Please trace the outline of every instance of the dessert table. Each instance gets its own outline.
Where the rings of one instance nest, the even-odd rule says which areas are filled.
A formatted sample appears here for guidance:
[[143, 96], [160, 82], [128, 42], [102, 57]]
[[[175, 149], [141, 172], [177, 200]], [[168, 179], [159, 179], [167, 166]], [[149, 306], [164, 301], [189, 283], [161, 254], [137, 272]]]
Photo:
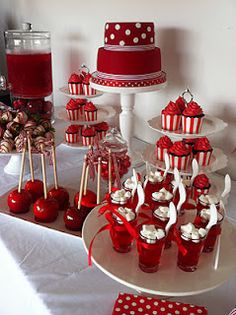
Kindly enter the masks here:
[[[89, 315], [96, 314], [107, 315], [111, 314], [115, 300], [119, 292], [136, 293], [135, 291], [113, 280], [99, 270], [95, 265], [88, 267], [86, 253], [80, 238], [69, 234], [63, 233], [5, 215], [0, 213], [0, 255], [1, 259], [0, 278], [0, 294], [1, 298], [0, 309], [0, 315], [29, 315], [62, 315], [66, 314], [81, 315]], [[171, 298], [173, 300], [199, 305], [207, 306], [210, 315], [219, 315], [228, 314], [236, 304], [235, 296], [236, 288], [236, 276], [216, 289], [195, 296]], [[76, 151], [60, 144], [57, 150], [59, 180], [64, 187], [79, 189], [79, 182], [84, 151]], [[3, 170], [8, 158], [3, 156], [0, 159], [0, 196], [18, 184], [18, 178], [4, 173]], [[236, 182], [232, 181], [232, 190], [227, 207], [227, 214], [236, 225], [236, 213], [235, 209], [236, 197]], [[49, 183], [53, 184], [52, 167], [47, 169]], [[144, 144], [135, 139], [134, 144], [136, 148], [143, 148]], [[173, 278], [173, 287], [176, 282]]]

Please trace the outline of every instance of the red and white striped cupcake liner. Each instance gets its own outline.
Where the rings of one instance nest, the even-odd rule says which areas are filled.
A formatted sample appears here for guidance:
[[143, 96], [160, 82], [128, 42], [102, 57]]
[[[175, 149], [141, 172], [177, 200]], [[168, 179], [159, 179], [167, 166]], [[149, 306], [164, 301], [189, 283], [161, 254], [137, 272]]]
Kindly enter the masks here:
[[168, 154], [168, 150], [169, 149], [165, 148], [156, 147], [156, 152], [157, 160], [164, 161], [164, 157], [167, 152]]
[[107, 131], [101, 131], [97, 132], [99, 131], [96, 132], [97, 138], [98, 142], [99, 141], [103, 139], [106, 135]]
[[171, 131], [175, 131], [179, 129], [180, 128], [181, 120], [181, 115], [173, 115], [163, 114], [161, 115], [162, 125], [162, 129]]
[[89, 121], [88, 122], [92, 121], [96, 121], [97, 119], [97, 110], [95, 111], [84, 111], [85, 115], [85, 121]]
[[95, 137], [93, 136], [82, 136], [82, 141], [84, 146], [94, 145], [95, 141]]
[[84, 94], [84, 90], [83, 85], [82, 83], [68, 83], [69, 93], [73, 95], [82, 95]]
[[203, 152], [198, 152], [194, 154], [194, 157], [197, 161], [200, 166], [208, 166], [210, 163], [211, 158], [212, 154], [212, 151], [207, 151], [205, 152], [201, 151]]
[[182, 129], [183, 133], [194, 134], [198, 134], [201, 130], [203, 118], [201, 117], [190, 117], [182, 116]]
[[78, 143], [79, 141], [79, 134], [77, 133], [66, 133], [66, 142], [69, 143]]
[[170, 159], [170, 165], [173, 170], [175, 167], [179, 170], [186, 170], [189, 164], [190, 159], [190, 155], [184, 156], [176, 156], [171, 154], [169, 155]]
[[195, 201], [197, 201], [198, 197], [203, 194], [204, 194], [204, 195], [209, 193], [209, 191], [210, 187], [205, 189], [200, 189], [193, 186], [192, 189], [192, 199]]
[[67, 108], [66, 112], [67, 110], [67, 115], [69, 119], [69, 120], [74, 121], [79, 120], [79, 109], [75, 109], [71, 110], [70, 109], [68, 110]]
[[86, 105], [80, 105], [79, 110], [79, 116], [82, 118], [84, 118], [84, 106]]
[[87, 95], [95, 95], [96, 94], [96, 90], [89, 85], [88, 84], [84, 84], [83, 86], [84, 94]]

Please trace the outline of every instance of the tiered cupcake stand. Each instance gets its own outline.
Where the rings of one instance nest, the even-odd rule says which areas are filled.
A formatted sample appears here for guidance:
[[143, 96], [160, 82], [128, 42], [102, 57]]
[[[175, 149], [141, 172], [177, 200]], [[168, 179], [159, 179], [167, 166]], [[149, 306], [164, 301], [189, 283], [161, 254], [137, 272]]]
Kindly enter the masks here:
[[[66, 126], [68, 126], [72, 124], [87, 125], [94, 125], [100, 123], [104, 121], [107, 121], [113, 117], [116, 113], [115, 109], [111, 106], [105, 106], [99, 105], [97, 106], [98, 108], [97, 119], [96, 121], [88, 122], [83, 120], [73, 121], [72, 121], [68, 119], [65, 106], [56, 107], [55, 110], [55, 114], [57, 118], [62, 120], [64, 121]], [[64, 95], [69, 98], [76, 99], [81, 98], [79, 99], [93, 100], [93, 99], [103, 95], [103, 93], [99, 91], [97, 91], [95, 95], [80, 95], [70, 94], [67, 87], [62, 87], [61, 89], [60, 87], [60, 92]], [[83, 146], [81, 142], [73, 144], [67, 143], [64, 138], [63, 144], [68, 147], [78, 149], [87, 149], [87, 146]]]
[[[203, 253], [196, 271], [188, 273], [183, 271], [177, 267], [177, 246], [173, 245], [171, 248], [164, 250], [159, 270], [155, 273], [148, 274], [141, 271], [138, 266], [138, 254], [135, 246], [129, 253], [123, 254], [117, 252], [113, 250], [109, 232], [106, 231], [97, 235], [96, 239], [93, 245], [92, 254], [93, 263], [107, 275], [117, 281], [131, 288], [143, 293], [152, 295], [173, 297], [194, 295], [208, 291], [215, 288], [236, 274], [236, 267], [235, 263], [236, 255], [236, 229], [229, 219], [225, 218], [222, 229], [221, 244], [218, 263], [216, 265], [216, 249], [211, 253]], [[90, 243], [95, 232], [107, 223], [104, 217], [98, 217], [98, 206], [88, 216], [84, 224], [82, 235], [86, 249], [88, 252]], [[215, 159], [212, 164], [203, 171], [209, 172], [213, 172], [227, 166], [227, 159], [223, 152], [214, 148]], [[223, 129], [228, 125], [221, 120], [211, 117], [206, 117], [211, 121], [210, 125], [215, 122], [214, 128], [207, 128], [203, 126], [202, 133], [197, 135], [199, 137], [209, 135]], [[186, 135], [179, 133], [174, 135], [162, 130], [159, 127], [160, 116], [149, 121], [149, 125], [157, 131], [178, 138], [189, 137], [193, 138], [194, 136]], [[150, 146], [143, 154], [143, 159], [156, 167], [164, 168], [162, 164], [161, 167], [154, 159], [154, 146]], [[180, 217], [180, 223], [192, 221], [195, 214], [194, 210], [187, 210], [184, 216]], [[191, 175], [190, 169], [185, 172], [181, 175]], [[158, 120], [158, 124], [152, 123]]]

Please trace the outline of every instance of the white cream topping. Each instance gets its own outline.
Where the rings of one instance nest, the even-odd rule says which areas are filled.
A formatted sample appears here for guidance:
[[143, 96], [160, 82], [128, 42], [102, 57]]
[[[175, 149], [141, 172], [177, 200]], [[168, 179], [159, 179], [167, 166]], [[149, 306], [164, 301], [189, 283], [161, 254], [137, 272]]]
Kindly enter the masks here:
[[133, 190], [135, 187], [135, 180], [134, 176], [133, 176], [129, 178], [124, 182], [124, 186], [128, 189]]
[[154, 212], [155, 215], [157, 216], [165, 219], [170, 217], [169, 208], [170, 207], [168, 207], [161, 206], [157, 208]]
[[[119, 207], [117, 210], [120, 215], [121, 215], [129, 222], [135, 219], [135, 214], [132, 210], [132, 209], [125, 207]], [[117, 217], [116, 216], [117, 221], [122, 224], [124, 223]]]
[[173, 198], [173, 194], [168, 191], [164, 188], [163, 188], [157, 192], [152, 193], [152, 198], [157, 201], [168, 201], [172, 199]]
[[218, 197], [214, 195], [208, 195], [210, 194], [202, 195], [204, 194], [200, 195], [199, 200], [203, 203], [210, 205], [211, 204], [218, 204], [219, 202], [219, 201]]
[[165, 233], [163, 229], [157, 228], [153, 225], [149, 224], [150, 225], [143, 225], [141, 231], [140, 230], [140, 235], [144, 237], [148, 240], [153, 241], [157, 239], [158, 240], [163, 239], [161, 238], [165, 237]]
[[[210, 208], [205, 209], [205, 208], [201, 210], [200, 213], [200, 217], [206, 221], [209, 221], [210, 219]], [[217, 213], [217, 221], [221, 221], [223, 219], [223, 215], [218, 212]]]
[[118, 202], [125, 202], [131, 197], [131, 193], [128, 191], [123, 190], [125, 189], [120, 189], [122, 190], [118, 190], [112, 193], [111, 192], [111, 197], [113, 201]]
[[157, 171], [153, 172], [151, 170], [147, 176], [148, 180], [149, 181], [153, 183], [162, 182], [163, 180], [163, 175], [162, 177], [161, 172]]
[[182, 225], [180, 226], [181, 236], [183, 239], [188, 241], [191, 240], [196, 243], [200, 241], [200, 239], [204, 237], [207, 233], [206, 229], [202, 228], [197, 228], [191, 223], [187, 223], [189, 224]]

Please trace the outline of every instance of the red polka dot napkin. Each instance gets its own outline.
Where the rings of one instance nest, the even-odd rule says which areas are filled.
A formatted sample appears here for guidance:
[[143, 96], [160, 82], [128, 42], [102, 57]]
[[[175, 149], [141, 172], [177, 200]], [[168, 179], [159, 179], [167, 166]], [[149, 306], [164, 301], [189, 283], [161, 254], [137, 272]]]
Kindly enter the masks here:
[[179, 315], [207, 315], [208, 313], [207, 309], [204, 307], [187, 304], [171, 301], [164, 300], [136, 295], [128, 294], [124, 293], [120, 293], [115, 303], [112, 315]]

